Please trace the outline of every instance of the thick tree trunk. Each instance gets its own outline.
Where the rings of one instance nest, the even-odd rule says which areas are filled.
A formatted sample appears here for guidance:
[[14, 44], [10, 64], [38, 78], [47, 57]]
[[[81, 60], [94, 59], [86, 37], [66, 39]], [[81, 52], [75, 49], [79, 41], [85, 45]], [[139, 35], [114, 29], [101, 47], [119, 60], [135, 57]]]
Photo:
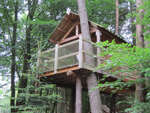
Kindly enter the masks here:
[[[136, 25], [136, 46], [142, 48], [144, 48], [144, 43], [143, 30], [142, 32], [143, 28], [141, 21], [143, 18], [143, 14], [142, 16], [143, 10], [138, 8], [142, 5], [142, 0], [136, 0], [137, 11], [138, 17], [137, 15], [136, 22], [137, 22]], [[137, 81], [139, 80], [144, 79], [142, 74], [140, 72], [140, 76], [139, 74], [137, 79], [136, 86], [135, 97], [137, 101], [142, 102], [144, 101], [144, 88], [143, 84], [145, 83], [140, 82]]]
[[[13, 5], [15, 5], [14, 8], [15, 6], [14, 10], [15, 8], [14, 12], [15, 16], [13, 27], [13, 36], [11, 40], [11, 54], [12, 52], [11, 59], [11, 100], [10, 105], [11, 107], [15, 106], [15, 77], [16, 63], [16, 45], [17, 31], [17, 27], [18, 13], [18, 2], [16, 1], [17, 2]], [[11, 112], [15, 112], [15, 109], [13, 108], [11, 108]]]
[[[90, 103], [91, 111], [93, 113], [102, 113], [102, 108], [101, 103], [100, 94], [98, 90], [99, 89], [93, 90], [91, 92], [91, 88], [95, 88], [98, 85], [97, 82], [96, 76], [93, 72], [91, 75], [87, 77], [88, 91], [89, 89], [88, 93], [89, 92]], [[77, 0], [78, 2], [78, 7], [80, 19], [81, 30], [82, 34], [82, 38], [85, 38], [87, 40], [91, 40], [89, 29], [88, 19], [87, 12], [85, 5], [85, 0]], [[92, 46], [87, 43], [84, 43], [83, 46], [83, 48], [87, 50], [92, 53], [93, 53], [93, 49]], [[87, 56], [85, 54], [85, 62], [90, 64], [92, 65], [94, 64], [94, 60], [92, 60]]]
[[97, 80], [95, 75], [93, 72], [89, 77], [88, 75], [87, 82], [88, 89], [90, 104], [91, 108], [91, 112], [94, 113], [103, 113], [102, 110], [101, 101], [99, 93], [99, 89], [96, 88], [97, 84]]
[[78, 76], [76, 79], [76, 100], [75, 109], [75, 113], [82, 113], [82, 87], [81, 80]]
[[116, 20], [115, 33], [117, 36], [119, 33], [119, 0], [116, 0]]

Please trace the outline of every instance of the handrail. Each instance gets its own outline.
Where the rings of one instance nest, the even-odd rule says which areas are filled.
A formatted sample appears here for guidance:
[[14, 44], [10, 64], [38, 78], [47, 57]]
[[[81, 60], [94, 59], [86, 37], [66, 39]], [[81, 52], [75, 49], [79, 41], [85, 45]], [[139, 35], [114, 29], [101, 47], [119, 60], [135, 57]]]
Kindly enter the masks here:
[[62, 48], [76, 43], [80, 41], [79, 40], [75, 40], [75, 41], [70, 42], [66, 44], [60, 45], [59, 48]]
[[58, 60], [61, 60], [66, 58], [69, 57], [73, 56], [78, 55], [78, 52], [74, 52], [76, 53], [73, 53], [59, 57], [58, 56]]
[[53, 51], [55, 51], [55, 48], [51, 48], [42, 52], [40, 53], [42, 54]]
[[[55, 48], [49, 49], [45, 51], [41, 52], [41, 56], [39, 57], [40, 59], [44, 58], [42, 59], [47, 60], [46, 62], [48, 63], [53, 62], [54, 66], [53, 64], [53, 70], [56, 74], [59, 67], [60, 70], [59, 64], [58, 66], [59, 62], [62, 62], [63, 59], [66, 59], [73, 56], [73, 58], [76, 54], [78, 56], [74, 57], [78, 59], [75, 59], [78, 61], [73, 62], [72, 65], [75, 63], [79, 65], [80, 68], [83, 68], [84, 64], [84, 58], [83, 60], [84, 56], [82, 55], [86, 54], [94, 58], [99, 59], [101, 58], [96, 54], [92, 54], [89, 52], [85, 51], [83, 47], [84, 41], [89, 43], [90, 44], [95, 46], [96, 47], [97, 47], [96, 44], [91, 41], [87, 40], [82, 38], [82, 35], [81, 35], [78, 40], [75, 40], [66, 44], [60, 45], [55, 46]], [[76, 44], [78, 45], [77, 49], [78, 47], [77, 53], [76, 50], [74, 54], [73, 51], [70, 51], [69, 54], [65, 54], [61, 56], [59, 56], [59, 52], [62, 51], [61, 48], [66, 48], [64, 49], [68, 50], [70, 45], [74, 45], [72, 44]], [[50, 54], [50, 52], [53, 52], [51, 56], [47, 57], [43, 55], [45, 54]], [[67, 62], [66, 63], [65, 65], [64, 63], [64, 68], [66, 64], [66, 66], [70, 65], [71, 64]]]
[[82, 52], [94, 58], [96, 58], [100, 59], [101, 57], [97, 55], [94, 55], [85, 51]]
[[82, 40], [84, 41], [96, 46], [96, 43], [93, 42], [89, 40], [85, 39]]

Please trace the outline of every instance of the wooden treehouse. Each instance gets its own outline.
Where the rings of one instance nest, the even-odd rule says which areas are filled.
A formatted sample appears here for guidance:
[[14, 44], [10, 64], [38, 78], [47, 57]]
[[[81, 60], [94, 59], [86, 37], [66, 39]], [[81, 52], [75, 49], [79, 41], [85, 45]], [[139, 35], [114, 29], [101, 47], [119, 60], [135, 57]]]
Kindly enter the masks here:
[[[87, 76], [88, 72], [95, 70], [99, 63], [104, 61], [104, 60], [108, 58], [103, 58], [103, 59], [99, 57], [100, 48], [95, 46], [94, 43], [102, 41], [102, 42], [107, 40], [111, 42], [113, 40], [115, 40], [117, 44], [124, 43], [125, 43], [125, 41], [121, 39], [103, 27], [93, 22], [89, 21], [90, 30], [91, 36], [91, 40], [83, 40], [82, 37], [80, 26], [80, 22], [79, 15], [72, 13], [69, 15], [66, 14], [60, 23], [56, 28], [52, 34], [49, 40], [55, 44], [56, 44], [54, 48], [43, 51], [38, 54], [38, 66], [40, 74], [40, 78], [46, 80], [51, 83], [55, 83], [59, 85], [63, 86], [67, 85], [68, 87], [74, 85], [75, 81], [74, 77], [68, 76], [69, 72], [73, 71], [77, 73], [80, 73], [80, 75]], [[83, 43], [87, 43], [93, 47], [93, 53], [92, 53], [84, 48], [83, 47]], [[86, 55], [95, 62], [92, 65], [87, 62], [85, 62], [85, 55]], [[102, 70], [98, 70], [96, 71], [98, 78], [101, 78], [103, 74], [107, 74], [106, 72], [102, 72]], [[110, 75], [108, 75], [108, 79], [111, 80], [118, 78]], [[134, 77], [130, 77], [129, 80], [133, 80], [136, 78]]]
[[[55, 84], [61, 87], [75, 87], [76, 81], [76, 76], [80, 76], [82, 79], [82, 84], [83, 88], [87, 89], [86, 81], [86, 77], [94, 70], [95, 70], [98, 65], [106, 59], [109, 59], [107, 58], [102, 58], [101, 59], [99, 55], [101, 51], [99, 47], [96, 47], [94, 43], [102, 41], [102, 42], [107, 40], [110, 42], [113, 40], [115, 40], [117, 44], [124, 43], [125, 43], [125, 41], [121, 39], [103, 27], [93, 22], [89, 21], [91, 40], [86, 40], [82, 38], [79, 15], [72, 13], [68, 14], [70, 15], [66, 14], [60, 23], [56, 28], [52, 34], [49, 40], [50, 41], [55, 44], [55, 48], [49, 49], [45, 51], [39, 52], [38, 57], [38, 69], [40, 73], [39, 75], [41, 80], [46, 82]], [[108, 76], [106, 80], [107, 81], [113, 81], [119, 78], [120, 77], [113, 76], [99, 69], [94, 72], [97, 76], [97, 79], [101, 79], [105, 73]], [[87, 44], [91, 46], [93, 50], [93, 52], [90, 51], [85, 48], [84, 49], [84, 44]], [[131, 80], [135, 80], [135, 77], [127, 77], [125, 81]], [[86, 61], [91, 60], [94, 62], [91, 64]], [[88, 58], [88, 60], [85, 59]]]

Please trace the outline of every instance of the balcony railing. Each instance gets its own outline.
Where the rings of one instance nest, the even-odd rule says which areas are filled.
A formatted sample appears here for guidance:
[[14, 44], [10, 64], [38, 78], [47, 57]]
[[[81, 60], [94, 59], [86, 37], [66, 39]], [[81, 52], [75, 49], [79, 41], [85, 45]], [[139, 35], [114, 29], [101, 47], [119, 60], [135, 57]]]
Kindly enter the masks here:
[[[50, 49], [39, 53], [38, 58], [38, 66], [39, 72], [43, 73], [44, 72], [52, 72], [57, 73], [58, 70], [74, 66], [80, 66], [78, 67], [88, 69], [90, 70], [96, 68], [98, 65], [99, 61], [98, 57], [97, 52], [99, 48], [96, 47], [93, 42], [85, 40], [84, 40], [80, 37], [79, 39], [63, 45], [58, 45], [56, 44], [55, 48]], [[85, 43], [89, 43], [87, 44], [94, 46], [92, 47], [93, 51], [92, 52], [87, 50], [87, 49], [83, 47], [84, 42]], [[91, 63], [85, 62], [85, 55], [88, 56], [88, 59], [93, 61], [93, 63]]]

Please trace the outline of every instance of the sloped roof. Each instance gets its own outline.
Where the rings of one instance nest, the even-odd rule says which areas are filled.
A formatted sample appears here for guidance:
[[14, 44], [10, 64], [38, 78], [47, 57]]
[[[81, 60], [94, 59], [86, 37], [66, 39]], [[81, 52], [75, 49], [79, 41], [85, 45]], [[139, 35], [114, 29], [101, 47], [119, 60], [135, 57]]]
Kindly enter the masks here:
[[[49, 41], [54, 42], [52, 43], [56, 43], [59, 42], [68, 31], [75, 23], [76, 22], [80, 22], [80, 20], [79, 15], [72, 12], [68, 15], [68, 14], [65, 15], [59, 24], [55, 29], [51, 35], [49, 39]], [[98, 29], [104, 33], [105, 33], [111, 37], [113, 37], [113, 38], [118, 40], [122, 42], [126, 42], [125, 41], [110, 31], [106, 29], [102, 26], [91, 21], [88, 22], [93, 26], [97, 27]]]

